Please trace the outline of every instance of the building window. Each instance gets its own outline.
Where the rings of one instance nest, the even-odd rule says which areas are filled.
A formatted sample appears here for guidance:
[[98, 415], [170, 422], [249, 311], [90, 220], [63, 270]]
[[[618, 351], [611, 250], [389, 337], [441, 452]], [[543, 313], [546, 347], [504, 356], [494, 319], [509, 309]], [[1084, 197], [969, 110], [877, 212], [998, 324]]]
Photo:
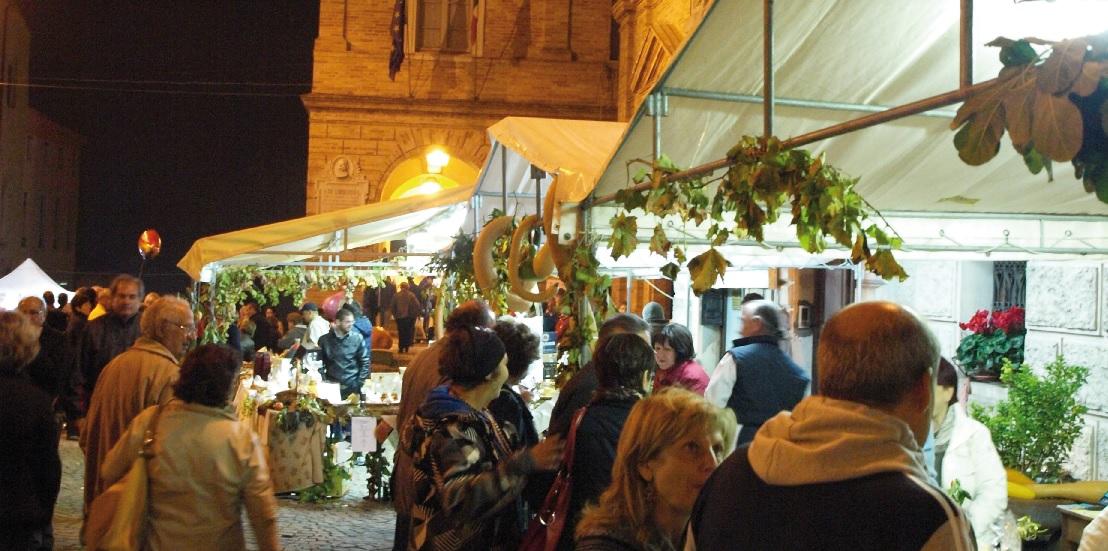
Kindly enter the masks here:
[[994, 262], [993, 310], [1005, 310], [1015, 305], [1025, 309], [1026, 297], [1026, 261], [1006, 261], [1004, 262]]
[[463, 53], [476, 54], [482, 9], [480, 0], [416, 0], [409, 3], [409, 16], [410, 28], [414, 33], [414, 50], [420, 52]]

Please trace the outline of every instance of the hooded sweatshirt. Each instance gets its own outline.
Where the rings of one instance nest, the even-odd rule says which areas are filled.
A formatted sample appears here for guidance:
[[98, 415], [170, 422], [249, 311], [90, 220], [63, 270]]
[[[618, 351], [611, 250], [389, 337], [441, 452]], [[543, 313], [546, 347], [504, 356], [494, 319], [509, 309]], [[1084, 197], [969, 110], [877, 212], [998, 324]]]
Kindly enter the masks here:
[[501, 428], [486, 411], [475, 410], [464, 401], [450, 393], [448, 386], [440, 386], [433, 389], [404, 429], [400, 443], [412, 455], [414, 496], [408, 549], [443, 551], [463, 549], [516, 549], [523, 526], [523, 505], [520, 496], [533, 464], [527, 450], [511, 453], [517, 435]]
[[719, 467], [702, 490], [690, 522], [690, 549], [768, 549], [793, 550], [822, 549], [963, 551], [973, 549], [971, 533], [959, 508], [929, 480], [921, 451], [910, 427], [901, 419], [858, 403], [815, 396], [804, 399], [792, 412], [782, 412], [765, 423], [749, 446], [740, 448]]

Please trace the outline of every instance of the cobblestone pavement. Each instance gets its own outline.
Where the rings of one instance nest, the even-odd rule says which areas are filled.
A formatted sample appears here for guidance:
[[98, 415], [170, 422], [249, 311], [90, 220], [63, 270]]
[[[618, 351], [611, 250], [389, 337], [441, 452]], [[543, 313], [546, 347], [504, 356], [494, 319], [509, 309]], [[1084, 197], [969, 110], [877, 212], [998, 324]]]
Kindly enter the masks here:
[[[355, 467], [350, 492], [340, 500], [321, 504], [304, 504], [288, 499], [279, 499], [278, 532], [284, 549], [301, 551], [316, 550], [359, 550], [378, 551], [392, 548], [395, 515], [390, 504], [383, 504], [363, 500], [366, 493], [366, 473], [364, 468]], [[82, 550], [78, 539], [82, 513], [83, 456], [76, 442], [63, 440], [59, 443], [63, 466], [62, 486], [55, 511], [54, 524], [56, 542], [55, 549], [61, 551]], [[256, 549], [248, 523], [244, 521], [248, 542], [247, 549]]]

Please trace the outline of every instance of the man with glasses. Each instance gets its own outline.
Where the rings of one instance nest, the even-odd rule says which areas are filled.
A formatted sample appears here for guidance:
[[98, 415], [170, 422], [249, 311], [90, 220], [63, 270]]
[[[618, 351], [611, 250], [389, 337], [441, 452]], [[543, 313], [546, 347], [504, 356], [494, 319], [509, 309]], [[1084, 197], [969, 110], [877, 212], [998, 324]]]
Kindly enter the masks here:
[[159, 299], [146, 309], [141, 321], [141, 335], [132, 346], [110, 362], [103, 370], [91, 398], [85, 429], [81, 434], [81, 446], [85, 453], [85, 511], [95, 497], [106, 489], [99, 477], [99, 468], [104, 458], [117, 441], [133, 418], [146, 408], [158, 404], [164, 405], [173, 397], [172, 384], [177, 380], [179, 363], [195, 340], [196, 328], [192, 312], [187, 302], [178, 298], [166, 296]]
[[32, 383], [44, 391], [51, 399], [56, 401], [63, 388], [67, 375], [65, 368], [65, 341], [62, 333], [46, 325], [47, 308], [43, 300], [36, 296], [29, 296], [19, 302], [17, 308], [19, 312], [26, 316], [38, 334], [40, 349], [38, 354], [25, 370]]

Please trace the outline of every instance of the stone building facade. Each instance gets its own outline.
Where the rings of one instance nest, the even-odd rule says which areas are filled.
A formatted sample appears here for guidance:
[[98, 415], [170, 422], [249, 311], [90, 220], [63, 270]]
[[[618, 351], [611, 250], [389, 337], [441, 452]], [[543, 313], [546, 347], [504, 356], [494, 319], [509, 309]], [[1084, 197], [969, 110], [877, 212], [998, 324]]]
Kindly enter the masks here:
[[703, 13], [708, 0], [631, 0], [579, 2], [568, 0], [406, 0], [405, 57], [393, 80], [388, 77], [395, 1], [353, 2], [346, 0], [321, 0], [319, 31], [314, 51], [313, 91], [302, 98], [309, 117], [308, 173], [306, 180], [306, 213], [311, 214], [387, 199], [395, 195], [429, 148], [442, 148], [452, 156], [454, 180], [473, 179], [482, 166], [489, 148], [486, 128], [506, 116], [627, 120]]
[[[1027, 263], [1025, 276], [1027, 333], [1024, 360], [1034, 368], [1044, 366], [1060, 353], [1071, 363], [1089, 368], [1089, 378], [1079, 397], [1088, 408], [1084, 432], [1074, 447], [1069, 466], [1076, 479], [1101, 480], [1108, 478], [1108, 264], [1096, 262], [1066, 261], [1032, 261]], [[962, 335], [957, 323], [967, 321], [976, 310], [991, 308], [993, 303], [993, 263], [982, 261], [910, 261], [903, 264], [912, 277], [903, 283], [887, 282], [867, 278], [862, 299], [885, 298], [911, 306], [926, 317], [940, 341], [945, 355], [952, 356]], [[1007, 393], [1002, 385], [974, 382], [971, 394], [971, 402], [990, 405], [1002, 400]]]
[[3, 82], [14, 84], [0, 86], [0, 275], [5, 274], [28, 258], [32, 258], [57, 280], [64, 281], [71, 275], [75, 265], [80, 137], [77, 133], [59, 125], [30, 107], [28, 86], [19, 85], [29, 82], [29, 59], [32, 37], [17, 2], [0, 0], [0, 53]]

